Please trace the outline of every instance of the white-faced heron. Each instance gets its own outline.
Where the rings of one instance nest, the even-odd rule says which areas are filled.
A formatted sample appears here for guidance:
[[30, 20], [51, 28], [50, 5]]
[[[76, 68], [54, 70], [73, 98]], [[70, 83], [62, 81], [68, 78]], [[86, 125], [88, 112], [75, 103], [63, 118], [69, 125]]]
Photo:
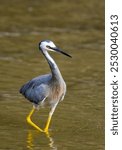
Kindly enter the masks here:
[[[34, 78], [26, 83], [21, 87], [20, 92], [21, 93], [31, 102], [33, 103], [33, 108], [27, 117], [27, 122], [31, 125], [38, 130], [42, 132], [48, 132], [48, 130], [52, 116], [57, 105], [60, 101], [62, 101], [65, 95], [66, 91], [66, 86], [65, 81], [64, 81], [59, 69], [55, 62], [49, 54], [48, 51], [53, 51], [61, 53], [69, 57], [71, 57], [71, 56], [64, 52], [55, 45], [52, 41], [48, 40], [44, 40], [39, 43], [39, 48], [42, 53], [45, 57], [48, 63], [51, 70], [51, 73], [49, 74], [39, 76], [35, 78]], [[31, 117], [35, 110], [36, 109], [37, 109], [39, 105], [41, 106], [45, 105], [49, 105], [51, 110], [50, 110], [46, 125], [44, 129], [44, 130], [39, 127], [34, 123], [32, 122]]]

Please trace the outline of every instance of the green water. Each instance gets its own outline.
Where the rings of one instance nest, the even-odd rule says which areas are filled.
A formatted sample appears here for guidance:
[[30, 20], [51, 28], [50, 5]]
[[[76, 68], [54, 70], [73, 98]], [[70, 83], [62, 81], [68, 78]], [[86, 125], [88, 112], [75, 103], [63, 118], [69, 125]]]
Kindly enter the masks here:
[[[0, 3], [0, 150], [104, 150], [104, 1], [92, 0], [64, 0], [60, 1], [56, 0], [20, 0], [4, 0], [6, 1], [1, 0]], [[34, 77], [43, 74], [49, 73], [50, 71], [48, 64], [38, 49], [38, 42], [44, 39], [50, 39], [57, 45], [63, 49], [71, 55], [72, 55], [72, 59], [56, 53], [51, 53], [51, 55], [55, 60], [58, 65], [67, 84], [67, 93], [63, 102], [58, 105], [53, 117], [48, 135], [43, 134], [30, 127], [26, 122], [26, 117], [33, 106], [20, 95], [18, 91], [22, 84]], [[35, 112], [33, 119], [40, 127], [44, 127], [48, 114], [49, 110], [46, 108]]]

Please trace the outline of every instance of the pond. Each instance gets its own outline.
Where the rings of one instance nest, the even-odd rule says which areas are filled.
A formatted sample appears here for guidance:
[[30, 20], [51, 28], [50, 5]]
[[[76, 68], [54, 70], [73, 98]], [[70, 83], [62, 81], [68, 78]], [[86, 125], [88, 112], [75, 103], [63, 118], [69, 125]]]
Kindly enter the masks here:
[[[90, 0], [92, 1], [80, 0], [72, 1], [66, 0], [59, 1], [53, 0], [52, 1], [46, 0], [37, 1], [29, 0], [25, 1], [7, 0], [1, 2], [0, 9], [0, 149], [3, 150], [9, 149], [20, 150], [94, 150], [104, 150], [104, 1]], [[50, 53], [50, 54], [56, 62], [67, 85], [67, 92], [64, 100], [57, 107], [52, 119], [51, 125], [49, 130], [49, 134], [40, 133], [26, 123], [26, 117], [32, 108], [32, 104], [25, 99], [19, 92], [20, 87], [26, 82], [36, 76], [46, 74], [50, 72], [50, 69], [45, 59], [38, 49], [38, 43], [45, 39], [52, 40], [57, 45], [73, 57], [69, 58], [63, 55], [56, 53]], [[44, 127], [49, 112], [49, 108], [41, 108], [33, 114], [33, 119], [40, 127]]]

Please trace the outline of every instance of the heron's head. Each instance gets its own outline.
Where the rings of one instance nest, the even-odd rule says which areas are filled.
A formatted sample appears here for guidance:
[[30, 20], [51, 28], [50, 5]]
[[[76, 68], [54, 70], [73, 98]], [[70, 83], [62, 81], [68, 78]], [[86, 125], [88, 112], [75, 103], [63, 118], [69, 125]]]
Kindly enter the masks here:
[[40, 42], [39, 45], [39, 49], [43, 51], [52, 51], [61, 53], [69, 57], [71, 57], [71, 56], [63, 51], [55, 45], [52, 41], [48, 40], [44, 40]]

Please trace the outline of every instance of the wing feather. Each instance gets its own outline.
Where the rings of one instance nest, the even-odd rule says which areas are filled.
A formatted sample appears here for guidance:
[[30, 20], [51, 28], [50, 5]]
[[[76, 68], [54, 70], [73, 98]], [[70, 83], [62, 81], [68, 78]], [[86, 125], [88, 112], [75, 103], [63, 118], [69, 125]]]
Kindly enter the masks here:
[[50, 82], [52, 75], [50, 74], [46, 74], [48, 75], [45, 75], [34, 78], [33, 79], [29, 81], [21, 87], [20, 92], [21, 94], [25, 96], [25, 98], [26, 98], [30, 101], [36, 104], [37, 104], [41, 101], [48, 96], [48, 90], [49, 80]]

